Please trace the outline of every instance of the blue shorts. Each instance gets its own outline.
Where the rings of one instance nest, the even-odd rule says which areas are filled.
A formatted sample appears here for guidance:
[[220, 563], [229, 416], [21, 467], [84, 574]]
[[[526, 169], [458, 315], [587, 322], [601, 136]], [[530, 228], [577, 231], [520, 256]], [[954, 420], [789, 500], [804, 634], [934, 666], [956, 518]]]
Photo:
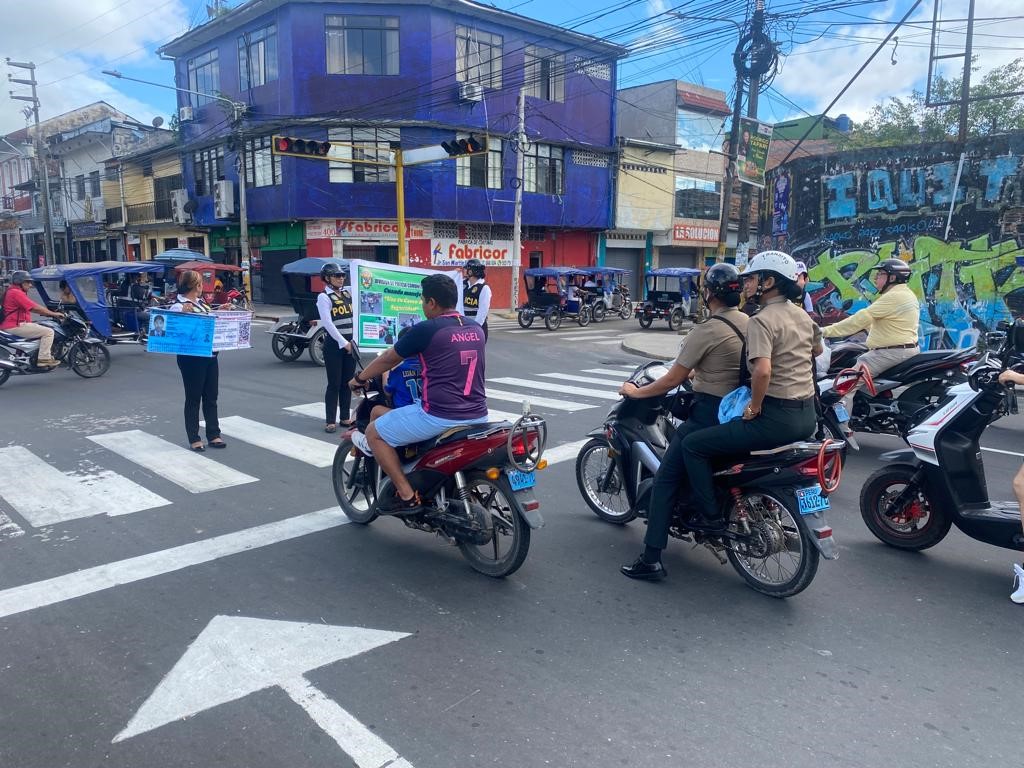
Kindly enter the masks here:
[[457, 426], [486, 423], [489, 419], [486, 415], [477, 419], [467, 420], [452, 420], [435, 417], [425, 412], [419, 402], [392, 410], [376, 419], [373, 423], [379, 436], [389, 445], [395, 448], [428, 440], [441, 434], [446, 430]]

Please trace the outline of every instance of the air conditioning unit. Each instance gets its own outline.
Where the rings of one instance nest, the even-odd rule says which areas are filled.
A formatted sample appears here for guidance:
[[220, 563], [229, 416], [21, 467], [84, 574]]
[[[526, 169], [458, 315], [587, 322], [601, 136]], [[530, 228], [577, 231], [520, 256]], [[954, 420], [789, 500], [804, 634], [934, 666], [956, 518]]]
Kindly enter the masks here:
[[460, 100], [472, 102], [479, 102], [483, 101], [484, 95], [484, 87], [476, 83], [459, 83], [459, 96]]
[[235, 213], [235, 197], [234, 182], [226, 180], [216, 181], [214, 189], [214, 210], [215, 218], [220, 219], [227, 219], [233, 217]]
[[179, 122], [186, 122], [194, 120], [194, 108], [190, 105], [179, 107], [178, 114], [178, 118]]
[[188, 192], [184, 189], [171, 190], [172, 221], [177, 224], [184, 224], [189, 223], [191, 217], [186, 208], [188, 201]]

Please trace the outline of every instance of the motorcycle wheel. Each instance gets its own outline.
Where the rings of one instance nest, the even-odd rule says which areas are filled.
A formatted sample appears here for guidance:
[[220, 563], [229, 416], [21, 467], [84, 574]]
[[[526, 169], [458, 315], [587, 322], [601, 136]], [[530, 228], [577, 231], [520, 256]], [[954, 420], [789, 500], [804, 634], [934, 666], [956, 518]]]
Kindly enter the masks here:
[[[482, 473], [474, 473], [467, 477], [471, 504], [481, 506], [486, 513], [491, 535], [489, 542], [483, 546], [461, 541], [458, 545], [463, 556], [477, 572], [495, 578], [502, 578], [515, 572], [524, 562], [529, 550], [531, 529], [523, 517], [515, 508], [514, 494], [504, 476], [492, 482]], [[507, 549], [502, 551], [502, 543], [507, 544]]]
[[361, 525], [367, 525], [375, 520], [378, 516], [374, 509], [379, 476], [377, 464], [372, 457], [366, 457], [357, 451], [349, 438], [342, 440], [336, 451], [332, 467], [332, 481], [336, 498], [343, 511], [351, 522]]
[[684, 319], [684, 313], [680, 308], [672, 311], [669, 317], [669, 326], [671, 331], [679, 331], [682, 327]]
[[[293, 339], [275, 334], [272, 338], [272, 351], [278, 359], [284, 362], [291, 362], [297, 359], [302, 354], [303, 348], [303, 344]], [[279, 330], [283, 333], [287, 333], [294, 332], [295, 328], [294, 324], [284, 326]]]
[[947, 535], [952, 524], [952, 518], [947, 511], [932, 503], [922, 489], [917, 488], [917, 497], [911, 504], [911, 511], [924, 513], [926, 517], [922, 526], [921, 519], [910, 519], [892, 516], [890, 507], [893, 498], [911, 483], [915, 470], [914, 466], [897, 464], [881, 468], [869, 477], [862, 488], [860, 499], [860, 509], [862, 518], [873, 535], [884, 543], [895, 548], [912, 551], [920, 551], [936, 545]]
[[577, 321], [580, 327], [585, 327], [589, 325], [591, 321], [591, 311], [589, 306], [584, 305], [579, 308], [577, 317]]
[[562, 314], [557, 310], [546, 313], [544, 321], [546, 328], [550, 331], [554, 331], [558, 329], [562, 322]]
[[[752, 492], [741, 497], [749, 510], [748, 518], [754, 540], [762, 549], [751, 551], [749, 544], [745, 553], [740, 550], [745, 546], [741, 540], [727, 550], [728, 561], [754, 591], [776, 598], [786, 598], [798, 594], [808, 587], [816, 574], [821, 555], [811, 538], [811, 534], [796, 508], [795, 500], [788, 504], [776, 497], [762, 492]], [[736, 521], [737, 511], [734, 503], [729, 516], [730, 521]]]
[[638, 319], [640, 326], [645, 329], [649, 329], [653, 322], [654, 318], [651, 316], [640, 315]]
[[[604, 521], [614, 524], [623, 525], [635, 519], [636, 511], [630, 508], [620, 471], [617, 464], [608, 454], [609, 443], [601, 438], [593, 438], [581, 448], [576, 461], [576, 477], [578, 488], [586, 503], [595, 514]], [[608, 488], [602, 492], [601, 486]]]
[[607, 310], [603, 301], [599, 301], [592, 304], [591, 312], [593, 321], [598, 323], [603, 322], [607, 314]]
[[521, 309], [517, 315], [517, 320], [520, 327], [524, 329], [527, 329], [531, 327], [535, 318], [535, 313], [529, 309]]
[[323, 348], [326, 336], [326, 331], [320, 330], [313, 336], [308, 345], [310, 359], [317, 365], [321, 367], [325, 367], [325, 360]]
[[633, 303], [629, 300], [625, 300], [622, 304], [619, 309], [619, 315], [621, 319], [628, 319], [632, 316], [633, 312]]
[[69, 350], [67, 360], [74, 373], [84, 378], [94, 378], [104, 375], [110, 368], [110, 353], [106, 346], [95, 344], [88, 344], [76, 343]]

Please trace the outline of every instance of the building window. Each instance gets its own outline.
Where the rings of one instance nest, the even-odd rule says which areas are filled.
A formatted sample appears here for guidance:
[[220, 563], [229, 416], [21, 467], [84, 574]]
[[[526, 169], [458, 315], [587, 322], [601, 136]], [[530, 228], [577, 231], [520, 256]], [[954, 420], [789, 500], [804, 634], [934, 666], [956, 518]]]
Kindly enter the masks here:
[[84, 200], [86, 196], [86, 184], [84, 175], [76, 175], [75, 180], [76, 196], [77, 200]]
[[328, 15], [326, 21], [327, 51], [327, 73], [332, 74], [365, 75], [399, 75], [399, 19], [395, 17], [373, 16], [348, 16]]
[[223, 178], [224, 151], [222, 147], [217, 147], [198, 151], [193, 153], [193, 169], [196, 195], [200, 196], [213, 194], [215, 182]]
[[[212, 96], [217, 94], [220, 88], [219, 79], [219, 60], [218, 53], [215, 49], [201, 55], [188, 60], [187, 66], [189, 85], [189, 90]], [[192, 105], [197, 107], [212, 102], [212, 98], [195, 94], [190, 94], [190, 101]]]
[[271, 25], [242, 35], [238, 39], [238, 49], [240, 89], [244, 91], [256, 87], [261, 86], [278, 78], [278, 63], [276, 25]]
[[[389, 163], [389, 151], [400, 147], [400, 129], [370, 128], [337, 128], [328, 130], [329, 141], [353, 145], [351, 157], [355, 160], [371, 160]], [[394, 171], [390, 165], [373, 165], [361, 163], [329, 162], [329, 181], [333, 183], [378, 182], [395, 182]]]
[[90, 172], [89, 176], [90, 196], [93, 197], [99, 197], [101, 194], [101, 185], [100, 172], [98, 170]]
[[115, 182], [119, 180], [119, 166], [114, 165], [110, 165], [105, 167], [105, 180]]
[[525, 52], [524, 85], [526, 95], [550, 101], [564, 101], [564, 55], [551, 50], [535, 46], [527, 46]]
[[554, 146], [536, 143], [530, 145], [524, 155], [524, 191], [553, 195], [564, 194], [564, 169], [563, 148]]
[[[458, 186], [497, 189], [502, 189], [502, 140], [489, 136], [487, 152], [476, 155], [457, 157], [456, 162], [456, 178]], [[458, 139], [468, 138], [470, 134], [457, 134]]]
[[680, 108], [677, 112], [676, 131], [676, 143], [687, 149], [706, 152], [720, 147], [722, 143], [724, 122], [722, 117], [686, 110]]
[[271, 153], [272, 137], [266, 136], [258, 138], [247, 140], [245, 146], [245, 174], [247, 187], [263, 187], [281, 184], [281, 157]]
[[675, 181], [675, 213], [676, 217], [716, 221], [720, 219], [720, 204], [721, 182], [717, 182], [688, 177], [676, 176]]
[[502, 36], [459, 25], [456, 28], [456, 79], [460, 82], [474, 83], [486, 87], [501, 88], [502, 50]]

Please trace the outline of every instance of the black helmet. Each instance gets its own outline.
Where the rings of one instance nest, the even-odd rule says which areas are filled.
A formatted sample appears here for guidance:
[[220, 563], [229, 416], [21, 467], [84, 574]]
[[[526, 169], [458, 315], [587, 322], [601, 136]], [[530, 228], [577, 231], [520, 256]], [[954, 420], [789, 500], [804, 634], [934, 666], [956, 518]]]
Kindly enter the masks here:
[[890, 258], [880, 262], [874, 268], [885, 272], [889, 277], [888, 284], [908, 283], [912, 271], [910, 265], [898, 258]]
[[726, 263], [713, 264], [705, 273], [703, 284], [711, 296], [725, 300], [729, 294], [739, 294], [741, 290], [740, 272], [734, 265]]
[[21, 285], [25, 282], [32, 280], [28, 271], [22, 270], [15, 270], [11, 276], [11, 285]]
[[326, 283], [330, 277], [338, 276], [345, 277], [346, 275], [343, 269], [336, 262], [328, 262], [321, 267], [320, 275], [321, 279]]
[[476, 258], [471, 258], [466, 261], [464, 268], [469, 274], [471, 276], [478, 278], [483, 278], [485, 275], [485, 267], [482, 261]]

